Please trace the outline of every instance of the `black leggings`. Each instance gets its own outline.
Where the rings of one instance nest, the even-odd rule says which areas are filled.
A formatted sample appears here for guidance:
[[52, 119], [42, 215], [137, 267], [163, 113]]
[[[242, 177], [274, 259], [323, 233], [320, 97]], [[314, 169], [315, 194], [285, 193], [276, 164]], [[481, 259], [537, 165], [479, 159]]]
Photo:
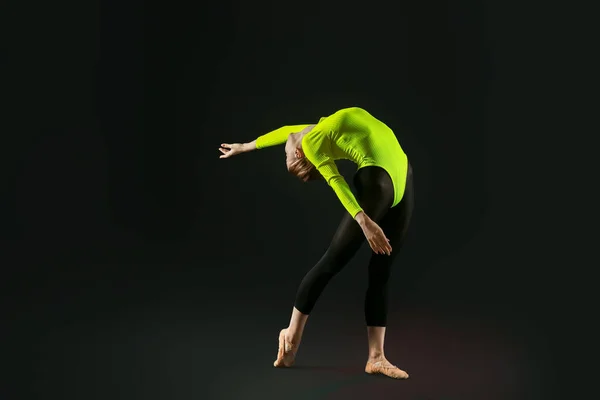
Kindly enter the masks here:
[[[366, 167], [358, 170], [354, 177], [354, 181], [357, 192], [357, 199], [366, 214], [380, 225], [390, 242], [393, 250], [390, 256], [372, 253], [368, 269], [368, 285], [365, 301], [365, 316], [367, 326], [386, 326], [387, 319], [388, 285], [392, 264], [404, 241], [414, 204], [412, 169], [409, 163], [404, 195], [400, 203], [392, 208], [394, 193], [393, 184], [387, 172], [380, 167]], [[319, 261], [304, 277], [297, 292], [295, 308], [303, 314], [310, 314], [317, 300], [329, 282], [352, 258], [365, 240], [365, 236], [357, 222], [347, 213], [343, 218], [328, 249]]]

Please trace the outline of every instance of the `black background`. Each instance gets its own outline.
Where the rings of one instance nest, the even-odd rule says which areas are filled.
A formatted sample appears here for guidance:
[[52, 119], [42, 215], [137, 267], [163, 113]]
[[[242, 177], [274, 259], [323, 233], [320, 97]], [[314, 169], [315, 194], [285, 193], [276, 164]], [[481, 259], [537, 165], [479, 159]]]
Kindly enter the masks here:
[[[560, 398], [559, 384], [575, 364], [558, 363], [562, 341], [553, 341], [572, 327], [568, 292], [586, 292], [571, 281], [583, 278], [576, 268], [584, 258], [575, 225], [588, 223], [575, 217], [578, 185], [568, 170], [568, 158], [592, 160], [568, 150], [576, 133], [591, 132], [577, 116], [593, 109], [581, 101], [591, 82], [581, 80], [587, 67], [589, 26], [561, 6], [488, 0], [443, 2], [248, 2], [144, 4], [140, 2], [51, 3], [8, 10], [11, 21], [4, 60], [7, 105], [2, 150], [2, 291], [7, 311], [2, 336], [7, 399], [157, 399], [378, 398], [440, 400]], [[367, 346], [362, 313], [367, 248], [328, 286], [311, 318], [295, 370], [273, 370], [278, 330], [287, 324], [298, 282], [325, 249], [344, 211], [326, 184], [302, 184], [286, 174], [281, 146], [221, 161], [217, 148], [221, 142], [249, 141], [281, 125], [308, 123], [348, 106], [362, 106], [394, 129], [414, 168], [417, 205], [407, 243], [395, 266], [387, 348], [388, 358], [412, 375], [403, 383], [363, 375]], [[344, 164], [341, 170], [351, 175], [353, 166]]]

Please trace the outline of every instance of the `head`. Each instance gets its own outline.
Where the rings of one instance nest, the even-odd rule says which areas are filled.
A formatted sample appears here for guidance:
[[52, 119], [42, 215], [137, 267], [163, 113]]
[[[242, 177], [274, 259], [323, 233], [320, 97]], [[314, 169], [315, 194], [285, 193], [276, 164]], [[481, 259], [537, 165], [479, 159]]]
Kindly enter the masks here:
[[299, 132], [290, 134], [286, 143], [285, 149], [286, 157], [286, 166], [289, 172], [305, 182], [320, 179], [321, 175], [312, 163], [306, 158], [302, 148], [302, 137], [304, 136], [304, 132]]

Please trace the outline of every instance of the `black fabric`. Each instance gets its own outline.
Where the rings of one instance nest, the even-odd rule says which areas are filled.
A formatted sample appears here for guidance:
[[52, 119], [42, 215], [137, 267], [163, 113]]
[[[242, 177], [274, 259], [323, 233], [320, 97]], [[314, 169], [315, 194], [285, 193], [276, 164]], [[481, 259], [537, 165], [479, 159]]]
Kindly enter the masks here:
[[[393, 184], [387, 172], [380, 167], [366, 167], [358, 170], [354, 177], [357, 199], [366, 214], [380, 225], [390, 242], [393, 250], [390, 256], [373, 253], [368, 266], [368, 286], [365, 299], [365, 316], [367, 326], [387, 326], [388, 283], [393, 262], [404, 242], [414, 205], [412, 169], [409, 163], [404, 194], [401, 202], [392, 208], [394, 193]], [[295, 307], [304, 314], [310, 314], [316, 302], [330, 280], [343, 269], [356, 253], [366, 239], [359, 224], [347, 213], [343, 218], [326, 252], [313, 268], [306, 274], [301, 283], [296, 296]]]

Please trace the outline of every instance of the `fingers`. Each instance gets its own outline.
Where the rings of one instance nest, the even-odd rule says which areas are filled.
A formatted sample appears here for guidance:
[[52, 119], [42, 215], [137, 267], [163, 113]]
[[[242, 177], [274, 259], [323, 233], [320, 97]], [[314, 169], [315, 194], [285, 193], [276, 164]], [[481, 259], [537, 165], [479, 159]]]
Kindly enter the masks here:
[[388, 256], [391, 255], [392, 249], [392, 247], [388, 238], [384, 236], [384, 240], [382, 246], [385, 252]]
[[372, 240], [369, 240], [369, 244], [371, 248], [375, 254], [384, 254], [384, 250], [379, 245], [376, 241]]
[[222, 159], [224, 158], [228, 158], [230, 156], [229, 152], [224, 150], [220, 148], [219, 150], [223, 153], [223, 154], [218, 157]]
[[374, 242], [372, 240], [368, 240], [369, 245], [374, 253], [378, 254], [378, 249]]
[[369, 240], [369, 244], [373, 251], [377, 254], [384, 255], [384, 254], [390, 256], [392, 251], [392, 248], [390, 244], [388, 239], [384, 237], [385, 238], [379, 238], [375, 240]]
[[219, 151], [223, 154], [218, 158], [227, 158], [234, 154], [232, 148], [231, 150], [231, 145], [227, 144], [221, 144], [221, 146], [219, 149]]

